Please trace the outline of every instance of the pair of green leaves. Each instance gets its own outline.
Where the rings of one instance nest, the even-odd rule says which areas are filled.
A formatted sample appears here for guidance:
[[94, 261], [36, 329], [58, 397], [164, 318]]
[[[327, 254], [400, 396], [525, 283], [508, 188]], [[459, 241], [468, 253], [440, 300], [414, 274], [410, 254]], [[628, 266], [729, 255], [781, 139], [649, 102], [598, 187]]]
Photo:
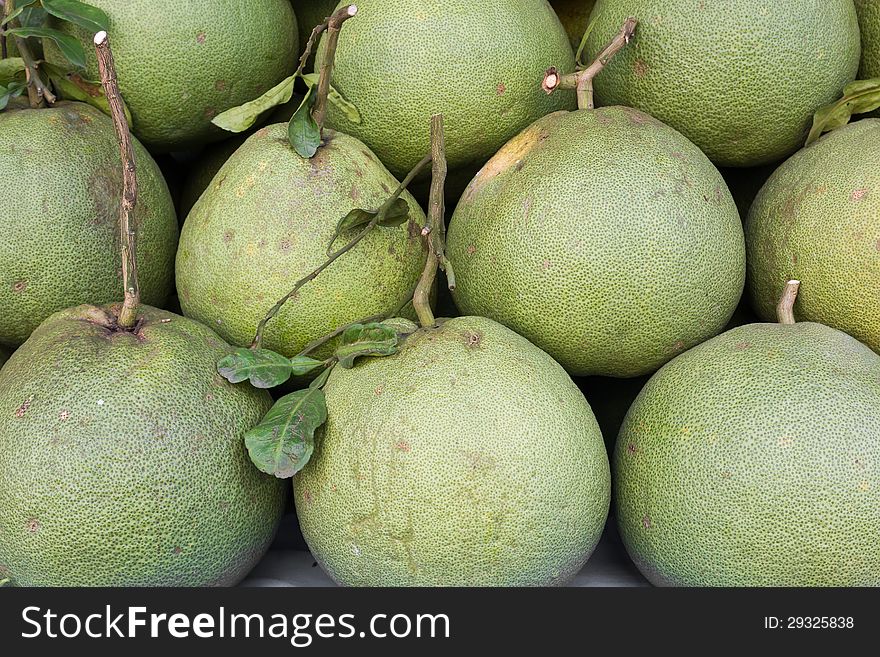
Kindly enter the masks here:
[[[380, 210], [368, 210], [356, 208], [352, 210], [338, 222], [333, 236], [327, 248], [328, 256], [332, 251], [332, 247], [342, 235], [356, 229], [366, 227], [379, 215]], [[397, 198], [386, 211], [383, 217], [376, 225], [384, 227], [399, 227], [409, 220], [409, 204], [403, 198]]]
[[75, 24], [93, 34], [100, 31], [109, 29], [109, 20], [106, 14], [101, 10], [78, 0], [18, 0], [15, 10], [1, 24], [6, 25], [15, 19], [19, 19], [19, 26], [6, 30], [7, 34], [24, 38], [34, 37], [51, 40], [70, 63], [75, 67], [81, 69], [86, 66], [86, 53], [79, 40], [56, 29], [45, 26], [47, 15]]
[[[321, 137], [320, 130], [312, 116], [319, 76], [314, 73], [305, 75], [293, 75], [284, 80], [258, 98], [219, 114], [211, 122], [225, 130], [236, 133], [243, 132], [251, 128], [264, 113], [273, 108], [289, 102], [293, 96], [296, 80], [301, 77], [307, 87], [307, 93], [290, 120], [288, 131], [290, 144], [299, 155], [307, 159], [313, 157], [320, 145]], [[341, 110], [349, 121], [359, 124], [361, 120], [360, 111], [331, 86], [327, 100]]]
[[807, 146], [820, 138], [823, 133], [831, 131], [847, 125], [854, 114], [861, 114], [871, 112], [880, 108], [880, 78], [854, 81], [845, 87], [842, 98], [819, 110], [814, 114], [813, 125], [806, 142]]
[[262, 349], [239, 349], [218, 362], [218, 372], [231, 382], [238, 383], [248, 380], [257, 388], [267, 388], [282, 384], [292, 376], [304, 376], [320, 368], [325, 368], [308, 388], [285, 395], [278, 400], [258, 425], [245, 434], [245, 443], [251, 460], [261, 471], [279, 478], [289, 478], [304, 467], [314, 451], [314, 433], [327, 420], [327, 408], [323, 388], [334, 366], [351, 369], [358, 358], [369, 356], [387, 356], [396, 354], [401, 338], [417, 329], [416, 325], [407, 319], [395, 318], [379, 323], [357, 323], [347, 326], [340, 334], [340, 339], [333, 358], [327, 361], [319, 361], [303, 355], [290, 359], [271, 351]]

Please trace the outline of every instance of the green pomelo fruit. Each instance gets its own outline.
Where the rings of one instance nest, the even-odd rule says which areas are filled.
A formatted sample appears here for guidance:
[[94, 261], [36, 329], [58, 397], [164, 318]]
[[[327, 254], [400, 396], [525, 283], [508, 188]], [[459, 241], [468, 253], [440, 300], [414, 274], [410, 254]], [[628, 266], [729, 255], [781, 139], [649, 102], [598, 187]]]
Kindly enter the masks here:
[[[210, 123], [217, 114], [256, 98], [295, 71], [298, 49], [298, 26], [289, 0], [226, 0], [210, 2], [180, 2], [176, 0], [88, 0], [91, 4], [105, 11], [110, 19], [110, 41], [118, 71], [120, 89], [133, 117], [133, 132], [150, 148], [158, 151], [181, 150], [204, 143], [224, 139], [228, 134]], [[85, 76], [96, 81], [99, 76], [91, 33], [70, 23], [56, 21], [54, 27], [79, 39], [89, 55]], [[47, 41], [45, 46], [49, 62], [62, 64], [66, 61], [54, 43]]]
[[608, 513], [610, 489], [608, 461], [600, 431], [589, 405], [561, 367], [528, 341], [486, 318], [465, 317], [445, 321], [438, 328], [419, 331], [408, 338], [396, 356], [363, 360], [351, 370], [335, 369], [325, 387], [329, 419], [316, 437], [316, 450], [307, 466], [294, 479], [294, 494], [301, 528], [314, 556], [338, 583], [356, 586], [540, 586], [564, 584], [582, 567], [597, 543]]
[[870, 79], [880, 77], [880, 0], [854, 0], [858, 16], [861, 33], [862, 52], [861, 67], [859, 73], [859, 79]]
[[[118, 223], [122, 189], [122, 169], [113, 121], [94, 107], [77, 103], [61, 103], [50, 109], [6, 111], [0, 114], [0, 178], [6, 182], [0, 189], [0, 234], [0, 343], [20, 345], [45, 318], [61, 309], [86, 302], [105, 303], [122, 299]], [[138, 202], [133, 216], [138, 235], [137, 255], [142, 301], [156, 305], [163, 305], [172, 286], [173, 267], [178, 231], [172, 199], [162, 175], [147, 151], [135, 140], [134, 147], [139, 187]]]
[[613, 456], [616, 514], [626, 549], [644, 575], [656, 585], [725, 586], [880, 586], [880, 484], [880, 357], [848, 335], [817, 323], [789, 325], [753, 324], [733, 329], [675, 358], [651, 379], [628, 413]]
[[[291, 0], [298, 21], [299, 33], [299, 42], [300, 52], [303, 52], [314, 28], [321, 23], [334, 12], [338, 0]], [[311, 70], [314, 62], [314, 55], [317, 49], [317, 43], [312, 51], [312, 55], [307, 62], [306, 71]]]
[[285, 484], [258, 471], [248, 459], [242, 435], [272, 406], [269, 394], [247, 386], [233, 386], [217, 374], [216, 363], [230, 349], [216, 334], [198, 323], [164, 311], [142, 306], [137, 333], [118, 331], [109, 309], [83, 306], [59, 312], [46, 320], [10, 359], [0, 376], [0, 576], [22, 586], [182, 586], [233, 585], [243, 578], [269, 547], [284, 508]]
[[189, 213], [202, 194], [210, 185], [216, 175], [229, 158], [246, 140], [249, 135], [237, 135], [222, 142], [210, 145], [200, 153], [195, 161], [191, 163], [188, 174], [181, 190], [180, 201], [180, 212], [184, 219]]
[[639, 108], [681, 131], [720, 166], [752, 166], [782, 159], [796, 150], [803, 142], [815, 111], [839, 97], [845, 85], [853, 80], [858, 69], [860, 46], [858, 25], [852, 0], [776, 0], [764, 3], [744, 0], [597, 0], [592, 16], [596, 24], [588, 42], [586, 60], [593, 59], [620, 29], [628, 15], [640, 20], [632, 42], [612, 59], [595, 81], [596, 102], [605, 105], [623, 104]]
[[572, 374], [629, 377], [651, 372], [680, 352], [719, 333], [729, 320], [741, 295], [745, 272], [743, 232], [735, 204], [719, 172], [696, 147], [676, 131], [635, 109], [613, 107], [547, 115], [512, 140], [477, 174], [460, 201], [449, 226], [448, 253], [459, 281], [453, 296], [463, 314], [488, 316], [518, 332], [552, 355]]
[[752, 206], [746, 225], [748, 260], [748, 288], [756, 313], [765, 320], [774, 316], [776, 302], [789, 278], [802, 280], [802, 287], [795, 306], [795, 314], [800, 320], [820, 322], [846, 332], [880, 352], [880, 307], [875, 300], [880, 284], [880, 119], [865, 119], [835, 131], [794, 155], [779, 168], [764, 186]]
[[[276, 124], [259, 130], [226, 162], [192, 210], [183, 227], [177, 258], [177, 286], [183, 313], [209, 325], [235, 345], [249, 345], [258, 324], [272, 306], [301, 279], [327, 260], [327, 250], [339, 221], [354, 209], [378, 210], [399, 184], [368, 148], [350, 136], [325, 130], [326, 143], [311, 160], [301, 158], [288, 144], [287, 124]], [[409, 207], [409, 222], [399, 227], [380, 227], [301, 289], [268, 326], [264, 338], [264, 347], [292, 356], [311, 341], [362, 317], [392, 312], [410, 296], [424, 266], [426, 256], [419, 233], [426, 217], [410, 194], [402, 194]], [[351, 230], [334, 243], [339, 248], [357, 233]]]
[[551, 5], [558, 16], [569, 37], [573, 50], [577, 51], [589, 24], [589, 19], [595, 0], [549, 0]]
[[[544, 71], [553, 64], [566, 72], [574, 68], [573, 54], [564, 30], [546, 0], [509, 0], [503, 3], [474, 2], [470, 0], [364, 0], [357, 2], [359, 13], [344, 26], [335, 59], [332, 83], [343, 96], [357, 107], [363, 120], [353, 123], [331, 104], [328, 117], [332, 127], [363, 140], [395, 175], [402, 178], [430, 149], [428, 125], [433, 114], [444, 114], [447, 158], [453, 178], [456, 169], [476, 170], [505, 142], [536, 119], [554, 110], [574, 108], [573, 92], [561, 92], [548, 97], [540, 88]], [[321, 64], [324, 39], [316, 61]]]

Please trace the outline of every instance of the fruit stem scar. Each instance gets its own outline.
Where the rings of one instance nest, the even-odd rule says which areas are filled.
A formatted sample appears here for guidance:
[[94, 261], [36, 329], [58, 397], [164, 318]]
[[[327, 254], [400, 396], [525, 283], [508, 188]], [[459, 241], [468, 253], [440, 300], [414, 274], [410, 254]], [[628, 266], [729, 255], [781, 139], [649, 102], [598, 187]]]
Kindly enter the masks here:
[[356, 5], [352, 4], [341, 8], [328, 18], [326, 25], [327, 34], [324, 57], [320, 66], [319, 79], [312, 116], [323, 136], [324, 123], [326, 116], [330, 82], [340, 33], [343, 23], [357, 14], [358, 9]]
[[796, 323], [793, 310], [794, 305], [799, 291], [800, 281], [796, 280], [789, 280], [786, 284], [779, 302], [778, 302], [776, 310], [778, 322], [785, 325], [792, 325]]
[[556, 67], [551, 67], [546, 71], [542, 84], [542, 88], [548, 95], [553, 93], [556, 89], [576, 89], [579, 109], [594, 109], [593, 79], [601, 72], [612, 58], [625, 46], [629, 43], [633, 36], [638, 22], [636, 18], [628, 17], [618, 33], [599, 54], [595, 60], [586, 68], [569, 74], [560, 75]]
[[94, 40], [101, 80], [108, 103], [117, 137], [123, 169], [123, 195], [120, 207], [119, 224], [124, 292], [124, 299], [117, 321], [119, 328], [129, 330], [135, 327], [140, 299], [136, 255], [136, 234], [132, 216], [137, 202], [138, 190], [135, 159], [129, 127], [126, 118], [118, 85], [116, 69], [107, 33], [101, 30], [95, 35]]
[[431, 119], [432, 180], [430, 191], [427, 225], [429, 233], [426, 237], [428, 254], [424, 270], [420, 278], [413, 297], [413, 305], [422, 328], [435, 327], [436, 321], [430, 305], [430, 295], [441, 259], [445, 259], [444, 251], [445, 215], [444, 187], [447, 171], [447, 163], [445, 153], [445, 138], [442, 114], [434, 114]]

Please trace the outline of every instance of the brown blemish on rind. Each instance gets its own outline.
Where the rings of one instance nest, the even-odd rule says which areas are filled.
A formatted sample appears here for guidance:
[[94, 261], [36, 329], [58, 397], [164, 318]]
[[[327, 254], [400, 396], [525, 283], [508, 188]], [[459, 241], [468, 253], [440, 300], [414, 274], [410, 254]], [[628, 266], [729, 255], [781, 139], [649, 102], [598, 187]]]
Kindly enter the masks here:
[[26, 522], [25, 526], [27, 531], [31, 533], [37, 533], [41, 528], [41, 523], [35, 518], [29, 518]]
[[206, 40], [206, 33], [204, 32], [199, 32], [196, 37], [196, 41], [200, 44], [204, 44]]
[[646, 529], [650, 529], [653, 526], [651, 518], [647, 515], [645, 515], [642, 520], [643, 527]]
[[636, 59], [634, 66], [634, 71], [635, 75], [639, 78], [644, 78], [648, 71], [648, 67], [646, 63], [641, 59]]
[[31, 406], [35, 396], [32, 395], [24, 401], [22, 403], [16, 410], [14, 414], [16, 418], [23, 418]]
[[466, 346], [470, 349], [476, 349], [481, 347], [483, 336], [482, 332], [474, 331], [465, 331], [462, 335]]
[[25, 291], [27, 287], [28, 283], [24, 280], [20, 280], [13, 283], [12, 288], [13, 292], [17, 293], [21, 293]]

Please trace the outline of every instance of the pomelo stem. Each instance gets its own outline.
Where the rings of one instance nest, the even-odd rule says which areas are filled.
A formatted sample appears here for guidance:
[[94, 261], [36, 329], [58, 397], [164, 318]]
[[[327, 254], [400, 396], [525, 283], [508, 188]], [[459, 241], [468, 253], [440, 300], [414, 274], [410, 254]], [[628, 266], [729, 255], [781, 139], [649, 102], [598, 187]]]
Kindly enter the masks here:
[[280, 311], [287, 301], [293, 298], [304, 285], [313, 280], [339, 258], [351, 250], [371, 232], [385, 217], [397, 200], [412, 182], [431, 161], [431, 156], [429, 153], [418, 163], [379, 210], [375, 217], [348, 243], [328, 256], [327, 260], [305, 277], [296, 282], [292, 290], [276, 302], [263, 319], [259, 322], [254, 339], [251, 345], [251, 349], [260, 349], [264, 332], [267, 325]]
[[427, 225], [428, 255], [425, 266], [413, 297], [413, 305], [422, 328], [429, 328], [435, 326], [436, 322], [430, 303], [430, 296], [436, 276], [441, 257], [445, 260], [443, 253], [443, 236], [445, 232], [445, 211], [444, 188], [447, 171], [447, 165], [445, 153], [445, 138], [442, 114], [432, 115], [431, 124], [432, 174]]
[[785, 325], [792, 325], [796, 323], [793, 310], [794, 305], [799, 291], [800, 281], [796, 280], [791, 280], [787, 282], [779, 302], [776, 309], [778, 322]]
[[123, 195], [120, 209], [119, 224], [124, 292], [124, 301], [117, 320], [119, 327], [129, 329], [135, 326], [140, 299], [136, 257], [136, 233], [132, 215], [136, 206], [138, 191], [135, 157], [129, 128], [126, 118], [118, 85], [116, 69], [107, 33], [102, 31], [96, 34], [94, 39], [102, 85], [107, 98], [117, 136], [123, 170]]
[[326, 115], [331, 76], [341, 28], [345, 21], [355, 16], [358, 10], [357, 5], [351, 4], [336, 11], [327, 21], [327, 28], [325, 53], [319, 72], [319, 81], [312, 113], [312, 117], [323, 135], [323, 128]]
[[[20, 55], [25, 65], [27, 88], [30, 106], [35, 109], [44, 106], [46, 102], [53, 105], [57, 99], [50, 89], [44, 84], [37, 67], [37, 61], [29, 47], [26, 38], [13, 35], [14, 39]], [[6, 0], [3, 15], [5, 19], [15, 11], [15, 0]], [[4, 50], [3, 56], [4, 60], [7, 56], [6, 49], [6, 35], [5, 30], [2, 35], [2, 41]], [[9, 27], [20, 27], [20, 21], [16, 20], [11, 23]]]
[[600, 53], [594, 61], [583, 70], [561, 76], [555, 67], [551, 67], [546, 71], [542, 85], [543, 90], [549, 95], [557, 89], [576, 89], [579, 109], [594, 109], [593, 79], [604, 69], [607, 64], [621, 49], [627, 45], [633, 36], [638, 22], [633, 16], [626, 20], [618, 33]]

